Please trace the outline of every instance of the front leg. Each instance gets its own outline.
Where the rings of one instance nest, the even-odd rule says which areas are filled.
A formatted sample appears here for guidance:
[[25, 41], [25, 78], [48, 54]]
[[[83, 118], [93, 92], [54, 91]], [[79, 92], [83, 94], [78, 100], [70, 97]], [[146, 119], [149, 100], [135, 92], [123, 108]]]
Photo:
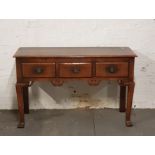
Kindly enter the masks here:
[[126, 117], [126, 125], [127, 127], [131, 127], [132, 126], [131, 117], [132, 102], [133, 98], [135, 83], [133, 82], [129, 82], [128, 85], [128, 89], [127, 102]]
[[19, 121], [18, 128], [24, 128], [24, 90], [25, 84], [21, 83], [17, 83], [16, 85], [16, 89], [18, 104], [19, 117]]

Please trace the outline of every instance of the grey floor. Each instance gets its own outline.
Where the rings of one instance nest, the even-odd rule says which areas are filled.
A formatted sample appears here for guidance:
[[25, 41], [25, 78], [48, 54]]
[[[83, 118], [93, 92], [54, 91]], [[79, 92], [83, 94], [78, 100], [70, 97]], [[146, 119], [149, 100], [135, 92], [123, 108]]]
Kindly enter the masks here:
[[24, 129], [17, 129], [17, 122], [18, 120], [17, 115], [17, 111], [0, 111], [0, 135], [17, 136], [17, 135], [30, 136], [40, 135], [44, 136], [49, 135], [57, 136], [55, 135], [64, 136], [91, 136], [95, 135], [102, 136], [118, 135], [122, 136], [124, 135], [131, 136], [138, 135], [136, 136], [149, 135], [155, 135], [155, 110], [133, 110], [132, 115], [132, 119], [135, 126], [127, 128], [124, 123], [125, 115], [124, 113], [119, 113], [117, 109], [90, 110], [82, 109], [77, 109], [75, 110], [42, 110], [30, 111], [30, 114], [25, 116], [26, 123]]

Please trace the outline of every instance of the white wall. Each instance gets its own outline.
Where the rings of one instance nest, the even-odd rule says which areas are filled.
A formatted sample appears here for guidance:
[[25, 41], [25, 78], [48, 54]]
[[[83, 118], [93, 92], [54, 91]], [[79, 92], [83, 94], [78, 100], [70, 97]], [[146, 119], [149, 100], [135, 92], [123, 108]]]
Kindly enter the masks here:
[[[138, 54], [138, 58], [136, 59], [135, 76], [136, 85], [134, 99], [134, 105], [138, 108], [155, 108], [155, 31], [155, 20], [0, 20], [0, 109], [8, 109], [17, 108], [17, 105], [14, 85], [16, 81], [15, 66], [15, 61], [12, 57], [17, 48], [24, 46], [100, 46], [129, 46]], [[65, 108], [88, 107], [88, 106], [97, 108], [110, 107], [114, 108], [118, 107], [119, 88], [115, 82], [108, 82], [104, 81], [98, 86], [89, 86], [84, 82], [73, 82], [65, 83], [63, 87], [54, 87], [46, 83], [34, 84], [30, 91], [30, 105], [32, 109], [45, 108]], [[73, 93], [75, 89], [78, 93]]]

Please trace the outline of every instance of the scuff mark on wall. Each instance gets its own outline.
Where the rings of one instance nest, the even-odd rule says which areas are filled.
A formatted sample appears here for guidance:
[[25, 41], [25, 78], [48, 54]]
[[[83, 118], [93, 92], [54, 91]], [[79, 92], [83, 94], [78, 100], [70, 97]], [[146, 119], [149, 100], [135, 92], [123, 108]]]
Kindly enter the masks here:
[[144, 72], [146, 72], [148, 67], [149, 67], [149, 64], [144, 65], [146, 66], [141, 67], [141, 71]]

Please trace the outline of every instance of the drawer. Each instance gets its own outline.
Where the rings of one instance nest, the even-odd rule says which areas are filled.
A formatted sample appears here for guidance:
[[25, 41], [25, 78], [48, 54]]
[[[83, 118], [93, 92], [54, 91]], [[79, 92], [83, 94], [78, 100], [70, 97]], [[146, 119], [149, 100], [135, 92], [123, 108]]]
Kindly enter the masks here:
[[54, 77], [55, 75], [55, 64], [53, 63], [22, 63], [22, 69], [23, 77], [44, 77], [42, 78], [50, 77]]
[[91, 63], [60, 63], [59, 66], [59, 76], [62, 77], [91, 77], [92, 73], [92, 67]]
[[99, 77], [128, 77], [128, 62], [102, 62], [104, 63], [100, 62], [102, 63], [96, 63], [96, 76]]

